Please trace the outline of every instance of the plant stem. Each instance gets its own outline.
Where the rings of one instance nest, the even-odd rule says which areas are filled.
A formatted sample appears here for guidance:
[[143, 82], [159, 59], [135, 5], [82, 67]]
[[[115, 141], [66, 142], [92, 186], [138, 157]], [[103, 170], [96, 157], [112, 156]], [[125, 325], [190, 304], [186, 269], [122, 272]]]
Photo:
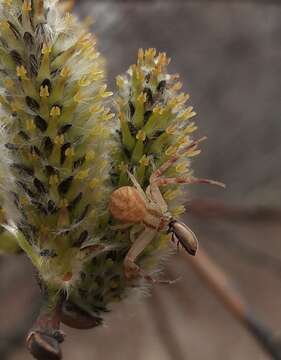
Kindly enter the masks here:
[[223, 304], [229, 312], [247, 328], [267, 353], [271, 355], [272, 359], [281, 360], [281, 341], [276, 338], [270, 329], [259, 320], [253, 312], [250, 307], [236, 289], [231, 281], [219, 267], [212, 260], [204, 250], [201, 247], [196, 257], [192, 257], [186, 254], [187, 258], [193, 269], [200, 277]]

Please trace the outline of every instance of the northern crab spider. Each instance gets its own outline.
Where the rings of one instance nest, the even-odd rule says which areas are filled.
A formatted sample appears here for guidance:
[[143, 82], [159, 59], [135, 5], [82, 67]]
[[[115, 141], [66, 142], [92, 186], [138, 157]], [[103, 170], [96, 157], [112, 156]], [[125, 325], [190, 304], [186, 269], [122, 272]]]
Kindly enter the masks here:
[[226, 186], [219, 182], [206, 179], [202, 179], [189, 176], [169, 178], [162, 177], [163, 173], [169, 168], [185, 153], [192, 148], [196, 148], [201, 141], [205, 140], [205, 137], [182, 148], [173, 156], [152, 173], [150, 177], [150, 182], [145, 192], [136, 179], [129, 171], [128, 174], [134, 186], [125, 186], [118, 189], [113, 192], [110, 199], [109, 209], [113, 217], [123, 223], [122, 225], [115, 227], [120, 229], [139, 224], [143, 226], [135, 239], [136, 229], [131, 230], [130, 236], [133, 243], [124, 260], [124, 272], [127, 279], [132, 279], [138, 276], [142, 272], [139, 266], [135, 262], [137, 258], [150, 243], [158, 232], [172, 233], [172, 240], [176, 238], [189, 254], [195, 255], [198, 247], [198, 242], [196, 236], [187, 225], [174, 219], [170, 213], [167, 205], [162, 195], [159, 187], [164, 185], [177, 184], [194, 184], [203, 183], [216, 185], [224, 187]]

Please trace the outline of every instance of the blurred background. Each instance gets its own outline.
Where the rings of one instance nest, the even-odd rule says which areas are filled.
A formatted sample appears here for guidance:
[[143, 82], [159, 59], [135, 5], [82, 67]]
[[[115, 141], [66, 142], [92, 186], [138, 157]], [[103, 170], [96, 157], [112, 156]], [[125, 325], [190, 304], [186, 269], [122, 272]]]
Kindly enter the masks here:
[[[90, 15], [96, 20], [92, 28], [99, 40], [99, 48], [108, 60], [108, 82], [113, 89], [115, 76], [126, 70], [135, 61], [138, 48], [156, 47], [159, 51], [166, 51], [172, 59], [170, 72], [180, 73], [185, 90], [191, 94], [191, 102], [198, 113], [199, 135], [208, 135], [208, 141], [202, 145], [203, 152], [193, 163], [196, 175], [224, 181], [227, 185], [226, 191], [210, 187], [193, 187], [190, 195], [191, 201], [185, 220], [196, 233], [201, 243], [216, 262], [235, 283], [259, 318], [278, 334], [281, 328], [281, 217], [273, 216], [274, 210], [281, 206], [281, 86], [280, 82], [281, 64], [281, 1], [236, 1], [196, 0], [128, 1], [78, 0], [74, 10], [82, 19]], [[138, 304], [124, 304], [116, 308], [102, 328], [81, 332], [65, 328], [68, 337], [63, 345], [64, 360], [161, 360], [231, 360], [244, 359], [266, 360], [271, 359], [240, 324], [227, 311], [192, 270], [187, 261], [178, 254], [170, 259], [165, 276], [172, 279], [182, 276], [180, 281], [170, 286], [156, 286], [151, 297]], [[23, 346], [22, 336], [36, 316], [39, 295], [30, 264], [25, 258], [0, 258], [0, 360], [24, 360], [32, 359]]]

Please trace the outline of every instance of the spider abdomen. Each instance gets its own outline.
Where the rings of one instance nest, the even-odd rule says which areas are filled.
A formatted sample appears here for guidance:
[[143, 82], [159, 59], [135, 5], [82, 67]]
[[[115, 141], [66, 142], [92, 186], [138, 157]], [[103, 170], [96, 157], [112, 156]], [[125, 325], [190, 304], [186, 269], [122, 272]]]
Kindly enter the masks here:
[[133, 187], [129, 186], [125, 186], [118, 189], [113, 192], [110, 198], [109, 209], [113, 217], [118, 220], [123, 222], [134, 223], [138, 223], [142, 221], [145, 217], [147, 212], [145, 201], [139, 193], [138, 190]]

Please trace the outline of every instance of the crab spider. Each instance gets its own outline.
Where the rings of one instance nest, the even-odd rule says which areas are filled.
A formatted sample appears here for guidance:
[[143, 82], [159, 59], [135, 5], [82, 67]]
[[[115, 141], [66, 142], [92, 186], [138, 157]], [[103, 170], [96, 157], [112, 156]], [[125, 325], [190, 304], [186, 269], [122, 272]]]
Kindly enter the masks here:
[[137, 258], [153, 239], [157, 233], [172, 233], [172, 240], [176, 239], [190, 255], [195, 255], [198, 247], [198, 242], [196, 236], [188, 226], [181, 222], [173, 218], [163, 197], [160, 190], [160, 186], [174, 184], [193, 184], [204, 183], [216, 185], [224, 187], [222, 183], [206, 179], [202, 179], [189, 176], [169, 178], [162, 177], [163, 173], [169, 168], [187, 151], [197, 147], [199, 143], [206, 138], [202, 138], [182, 148], [172, 157], [164, 163], [150, 175], [149, 185], [145, 192], [135, 178], [129, 171], [128, 174], [134, 186], [124, 186], [114, 191], [111, 195], [109, 209], [113, 217], [123, 223], [115, 228], [122, 229], [138, 224], [142, 226], [135, 226], [131, 229], [130, 236], [133, 243], [124, 260], [124, 272], [127, 279], [132, 279], [138, 276], [142, 271], [135, 262]]

